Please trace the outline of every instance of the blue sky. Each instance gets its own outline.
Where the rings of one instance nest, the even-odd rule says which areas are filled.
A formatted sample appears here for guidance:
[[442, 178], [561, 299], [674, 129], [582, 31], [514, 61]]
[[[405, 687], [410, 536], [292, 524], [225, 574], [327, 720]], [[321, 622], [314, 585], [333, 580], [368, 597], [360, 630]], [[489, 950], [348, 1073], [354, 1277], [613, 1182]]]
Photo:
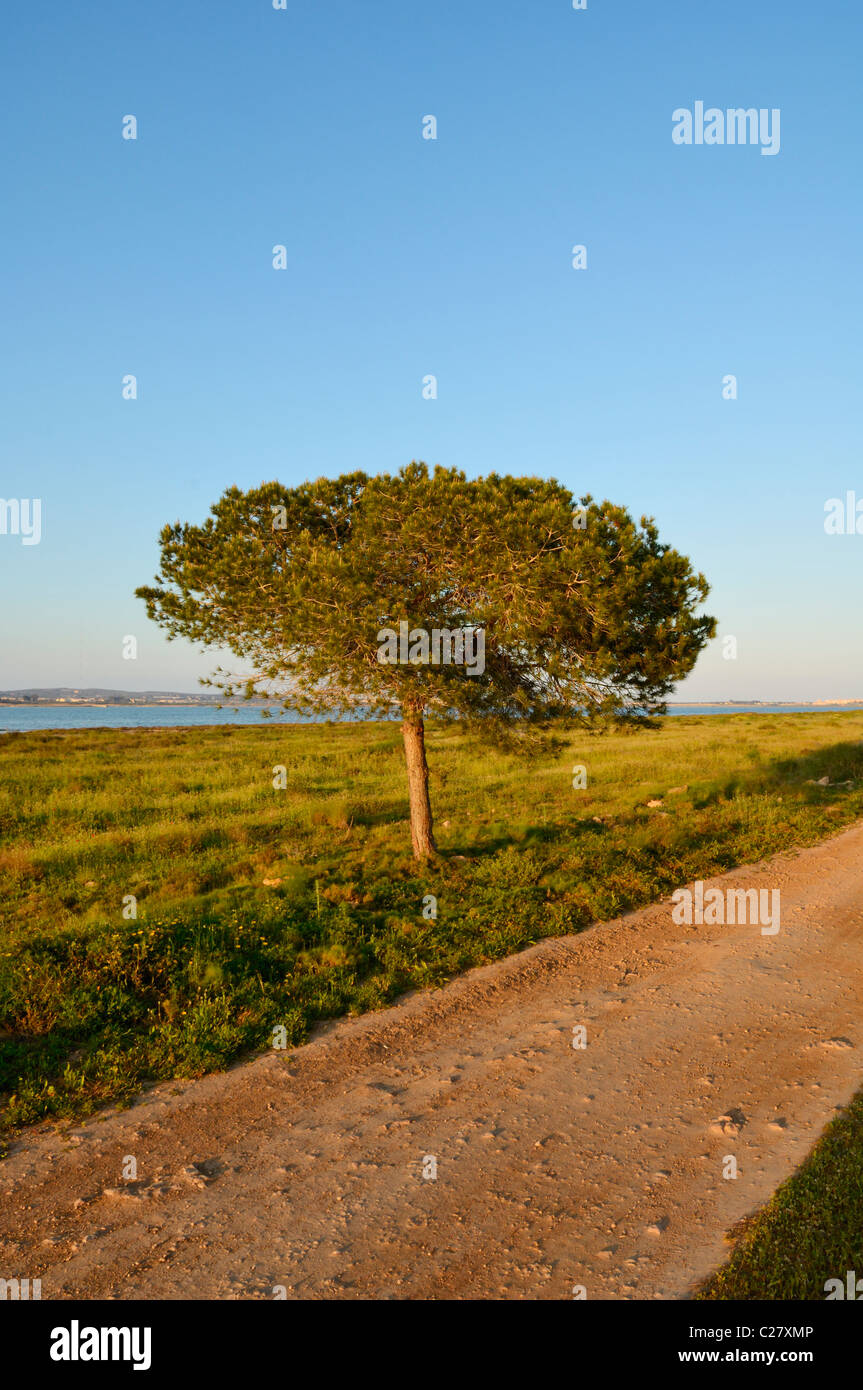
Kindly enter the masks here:
[[[164, 639], [132, 592], [157, 571], [159, 527], [176, 518], [199, 521], [226, 486], [396, 468], [414, 458], [467, 470], [541, 474], [656, 517], [661, 533], [707, 574], [720, 635], [679, 690], [680, 698], [863, 698], [863, 652], [859, 624], [863, 535], [826, 536], [824, 501], [863, 487], [860, 447], [861, 201], [856, 105], [863, 22], [855, 4], [589, 0], [586, 12], [564, 0], [316, 2], [258, 0], [18, 7], [7, 19], [4, 136], [2, 451], [0, 497], [43, 499], [41, 543], [0, 534], [0, 689], [34, 684], [192, 690], [219, 658]], [[671, 112], [695, 104], [781, 109], [781, 152], [769, 158], [756, 147], [674, 145]], [[572, 270], [573, 244], [588, 246], [587, 270]], [[124, 635], [138, 636], [138, 660], [122, 660]], [[124, 115], [137, 116], [138, 140], [121, 139]], [[738, 376], [738, 400], [722, 399], [724, 375]], [[288, 270], [272, 269], [273, 245], [287, 246]], [[422, 399], [422, 377], [438, 377], [438, 400]], [[122, 400], [122, 378], [137, 376], [138, 400]], [[422, 140], [422, 117], [437, 118], [438, 140]], [[720, 655], [725, 635], [737, 637], [737, 660]]]

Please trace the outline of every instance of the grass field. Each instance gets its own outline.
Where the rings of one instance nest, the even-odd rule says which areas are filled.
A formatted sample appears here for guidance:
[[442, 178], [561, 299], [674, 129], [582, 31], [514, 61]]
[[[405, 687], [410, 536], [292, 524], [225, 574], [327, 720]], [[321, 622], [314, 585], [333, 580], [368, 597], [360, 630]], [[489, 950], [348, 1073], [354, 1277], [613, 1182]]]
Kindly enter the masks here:
[[826, 1277], [839, 1278], [845, 1287], [847, 1271], [855, 1271], [857, 1278], [863, 1278], [860, 1253], [863, 1234], [863, 1092], [828, 1127], [804, 1165], [781, 1186], [766, 1207], [753, 1219], [745, 1223], [730, 1261], [704, 1285], [695, 1297], [704, 1300], [824, 1300]]
[[[817, 840], [863, 816], [863, 713], [674, 717], [659, 731], [594, 737], [531, 762], [470, 744], [450, 728], [431, 726], [427, 741], [441, 862], [423, 870], [411, 858], [403, 754], [398, 726], [388, 723], [12, 734], [0, 738], [0, 926], [0, 1100], [5, 1131], [43, 1119], [80, 1116], [109, 1102], [125, 1102], [153, 1080], [197, 1076], [271, 1043], [273, 1027], [284, 1025], [289, 1045], [302, 1042], [315, 1020], [382, 1007], [406, 989], [439, 984], [459, 971], [654, 900], [689, 880]], [[572, 789], [573, 764], [587, 766], [587, 790]], [[423, 898], [437, 898], [437, 919], [423, 917]], [[286, 767], [286, 788], [272, 785], [277, 765]]]

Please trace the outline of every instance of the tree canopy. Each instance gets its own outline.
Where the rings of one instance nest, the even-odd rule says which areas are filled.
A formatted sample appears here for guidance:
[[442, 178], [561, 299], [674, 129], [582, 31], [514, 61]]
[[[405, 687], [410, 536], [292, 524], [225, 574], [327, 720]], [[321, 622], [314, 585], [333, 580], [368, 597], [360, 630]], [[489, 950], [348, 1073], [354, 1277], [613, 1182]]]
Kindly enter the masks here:
[[[393, 476], [352, 473], [286, 488], [274, 481], [244, 492], [235, 487], [225, 492], [202, 525], [175, 522], [161, 532], [161, 571], [153, 585], [138, 589], [150, 615], [172, 635], [228, 649], [248, 667], [241, 679], [219, 670], [211, 681], [229, 698], [264, 693], [302, 714], [341, 712], [359, 707], [378, 715], [398, 709], [421, 743], [423, 719], [431, 713], [483, 726], [519, 728], [561, 717], [580, 722], [639, 720], [661, 712], [673, 685], [690, 671], [716, 623], [697, 611], [709, 590], [685, 557], [661, 541], [652, 519], [635, 522], [624, 508], [573, 495], [557, 481], [495, 474], [472, 480], [460, 471], [413, 462]], [[483, 666], [436, 659], [420, 635], [431, 632], [483, 634]], [[410, 634], [410, 660], [384, 659], [385, 633]], [[408, 737], [405, 733], [413, 814], [415, 797]], [[434, 850], [429, 809], [426, 842], [417, 852]]]

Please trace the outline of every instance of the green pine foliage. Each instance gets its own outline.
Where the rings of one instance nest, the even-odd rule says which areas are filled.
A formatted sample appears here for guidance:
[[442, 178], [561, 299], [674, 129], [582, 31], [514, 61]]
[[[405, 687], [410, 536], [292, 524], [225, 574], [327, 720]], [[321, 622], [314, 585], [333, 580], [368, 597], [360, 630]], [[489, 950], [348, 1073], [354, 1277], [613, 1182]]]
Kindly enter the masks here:
[[[232, 652], [245, 675], [241, 682], [220, 668], [211, 681], [229, 700], [261, 694], [307, 715], [363, 709], [380, 716], [398, 709], [420, 729], [423, 718], [456, 719], [487, 737], [515, 744], [527, 742], [534, 729], [565, 718], [571, 726], [643, 721], [661, 712], [673, 685], [689, 672], [715, 629], [714, 619], [698, 613], [709, 587], [685, 558], [660, 540], [654, 523], [645, 517], [638, 526], [623, 508], [572, 494], [554, 480], [493, 475], [471, 481], [460, 471], [413, 462], [395, 476], [355, 473], [287, 489], [272, 481], [248, 492], [229, 488], [202, 526], [176, 523], [161, 532], [161, 574], [136, 592], [168, 634]], [[469, 675], [464, 664], [382, 663], [380, 634], [406, 622], [410, 631], [483, 631], [484, 670]], [[411, 797], [428, 805], [424, 765]]]

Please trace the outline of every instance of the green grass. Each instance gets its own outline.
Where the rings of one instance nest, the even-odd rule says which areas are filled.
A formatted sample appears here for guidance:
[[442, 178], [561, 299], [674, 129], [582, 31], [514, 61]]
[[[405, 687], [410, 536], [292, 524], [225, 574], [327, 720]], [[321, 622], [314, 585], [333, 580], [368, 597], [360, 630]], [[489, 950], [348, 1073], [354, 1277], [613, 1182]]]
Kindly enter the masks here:
[[780, 1187], [758, 1216], [743, 1224], [735, 1250], [729, 1262], [698, 1291], [696, 1298], [703, 1300], [793, 1300], [824, 1301], [826, 1280], [837, 1278], [845, 1288], [848, 1270], [863, 1278], [863, 1092], [829, 1126], [804, 1165]]
[[[11, 734], [0, 738], [0, 1100], [5, 1131], [46, 1119], [81, 1116], [109, 1102], [126, 1102], [153, 1080], [198, 1076], [270, 1044], [274, 1027], [284, 1025], [290, 1045], [303, 1041], [316, 1020], [383, 1007], [407, 989], [440, 984], [469, 966], [503, 957], [542, 937], [569, 933], [665, 895], [682, 883], [824, 837], [863, 816], [863, 713], [668, 718], [661, 731], [590, 738], [530, 762], [468, 743], [450, 727], [431, 727], [427, 737], [440, 861], [424, 870], [411, 858], [401, 738], [393, 723]], [[572, 789], [573, 764], [587, 764], [588, 790]], [[421, 903], [428, 893], [437, 897], [437, 920], [424, 920]], [[273, 789], [273, 767], [287, 767], [287, 789]], [[137, 898], [137, 919], [122, 916], [126, 895]]]

